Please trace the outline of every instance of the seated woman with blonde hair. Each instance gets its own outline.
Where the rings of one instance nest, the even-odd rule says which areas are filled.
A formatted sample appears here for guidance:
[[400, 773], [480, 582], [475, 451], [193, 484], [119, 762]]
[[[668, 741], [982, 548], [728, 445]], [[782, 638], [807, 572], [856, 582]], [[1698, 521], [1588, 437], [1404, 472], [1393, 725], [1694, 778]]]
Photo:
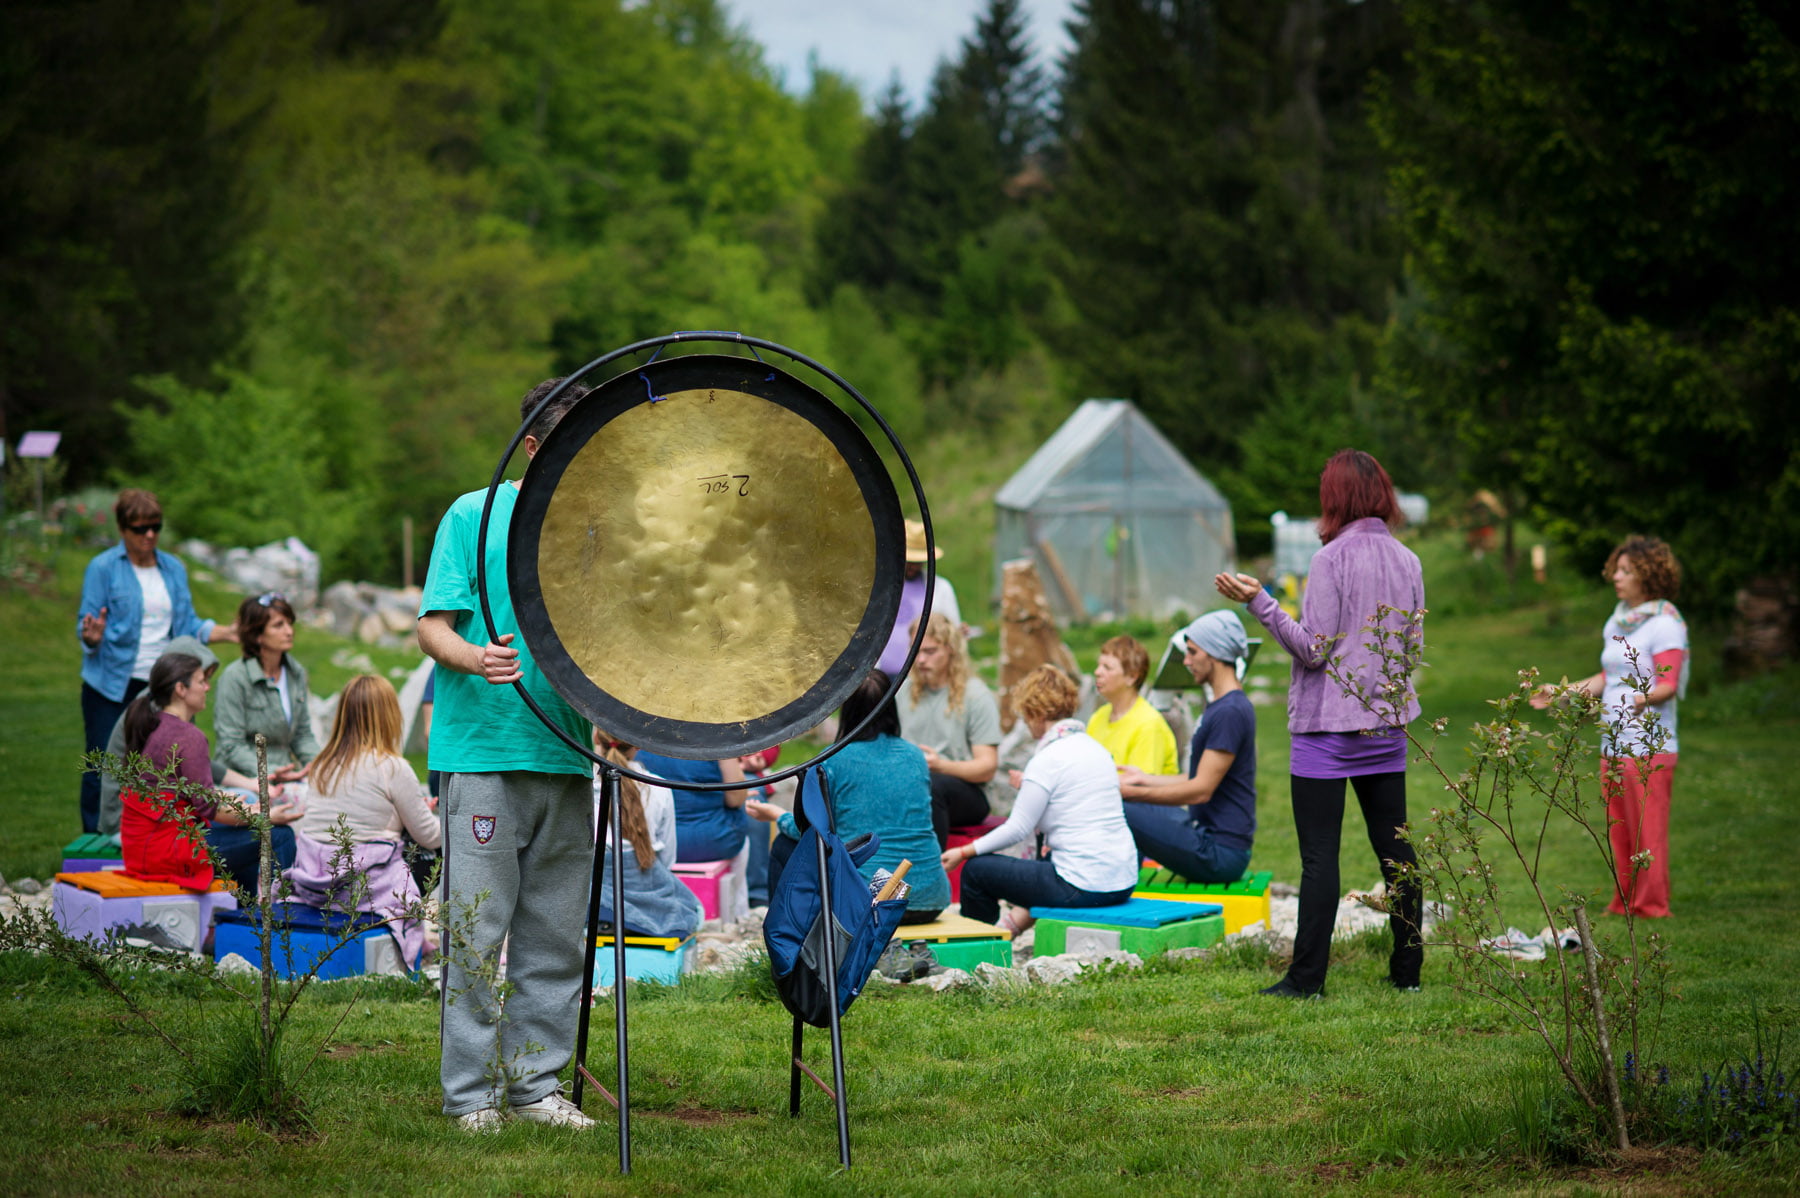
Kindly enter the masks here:
[[[1033, 671], [1012, 690], [1013, 704], [1039, 745], [1022, 774], [1018, 798], [1006, 823], [971, 843], [946, 850], [941, 857], [946, 870], [966, 861], [961, 877], [961, 913], [985, 923], [999, 923], [1001, 899], [1019, 907], [1106, 907], [1128, 899], [1139, 875], [1139, 855], [1123, 812], [1116, 768], [1110, 753], [1073, 717], [1080, 694], [1074, 682], [1054, 666], [1044, 665]], [[1050, 860], [1026, 860], [998, 855], [998, 851], [1023, 841], [1034, 832], [1041, 832], [1051, 852]], [[1032, 922], [1028, 912], [1012, 917], [1005, 926], [1021, 931]]]
[[[606, 923], [622, 922], [628, 935], [684, 939], [696, 932], [705, 915], [699, 899], [669, 868], [676, 861], [677, 821], [675, 798], [668, 788], [644, 784], [621, 774], [619, 829], [608, 828], [607, 843], [612, 846], [621, 831], [629, 849], [623, 855], [624, 916], [621, 922], [613, 920], [612, 855], [609, 847], [605, 855], [600, 894], [601, 920]], [[633, 769], [638, 750], [596, 728], [596, 745], [607, 761]], [[602, 778], [595, 776], [596, 800], [602, 799]]]
[[416, 962], [424, 942], [423, 927], [415, 920], [398, 918], [401, 911], [415, 910], [421, 893], [408, 864], [402, 830], [424, 849], [440, 849], [444, 832], [429, 796], [399, 749], [403, 722], [395, 690], [387, 680], [374, 674], [353, 677], [340, 695], [329, 741], [311, 764], [312, 798], [299, 824], [295, 863], [286, 873], [297, 901], [323, 908], [371, 912], [396, 920], [390, 927], [409, 966]]

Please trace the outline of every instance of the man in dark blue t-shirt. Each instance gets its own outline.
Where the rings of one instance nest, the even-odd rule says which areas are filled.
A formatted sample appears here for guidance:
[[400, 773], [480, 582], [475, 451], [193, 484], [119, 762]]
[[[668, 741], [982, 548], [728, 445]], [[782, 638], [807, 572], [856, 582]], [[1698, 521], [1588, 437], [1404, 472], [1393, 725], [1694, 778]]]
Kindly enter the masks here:
[[1195, 680], [1211, 686], [1213, 697], [1194, 732], [1188, 776], [1154, 776], [1128, 765], [1119, 771], [1125, 813], [1139, 852], [1196, 884], [1237, 882], [1248, 867], [1255, 831], [1255, 714], [1237, 676], [1248, 646], [1246, 633], [1235, 612], [1210, 611], [1172, 637]]

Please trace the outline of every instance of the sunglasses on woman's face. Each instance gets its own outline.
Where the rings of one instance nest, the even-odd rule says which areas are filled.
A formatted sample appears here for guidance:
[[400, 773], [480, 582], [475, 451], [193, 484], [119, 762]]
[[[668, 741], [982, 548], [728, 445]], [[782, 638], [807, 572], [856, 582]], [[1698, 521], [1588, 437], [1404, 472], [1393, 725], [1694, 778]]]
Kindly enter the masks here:
[[160, 533], [163, 527], [163, 523], [158, 521], [123, 526], [127, 532], [140, 535], [152, 533]]
[[276, 591], [268, 591], [258, 596], [256, 602], [263, 607], [270, 607], [273, 603], [286, 600], [283, 593]]

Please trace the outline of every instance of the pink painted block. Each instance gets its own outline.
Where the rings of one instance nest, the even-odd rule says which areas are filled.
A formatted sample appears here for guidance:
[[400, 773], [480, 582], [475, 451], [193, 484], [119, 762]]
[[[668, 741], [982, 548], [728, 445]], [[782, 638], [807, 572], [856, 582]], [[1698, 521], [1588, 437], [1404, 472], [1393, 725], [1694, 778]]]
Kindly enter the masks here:
[[727, 859], [705, 862], [677, 863], [671, 867], [673, 874], [700, 899], [705, 917], [709, 919], [720, 918], [721, 892], [732, 862]]

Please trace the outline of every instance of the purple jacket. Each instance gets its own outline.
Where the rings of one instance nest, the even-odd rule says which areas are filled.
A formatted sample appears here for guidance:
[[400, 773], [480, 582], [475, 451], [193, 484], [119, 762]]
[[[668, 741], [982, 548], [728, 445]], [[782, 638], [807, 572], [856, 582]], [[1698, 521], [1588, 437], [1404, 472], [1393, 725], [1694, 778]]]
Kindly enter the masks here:
[[[1371, 517], [1351, 522], [1315, 555], [1303, 600], [1301, 622], [1293, 621], [1267, 592], [1259, 592], [1247, 605], [1250, 612], [1293, 657], [1288, 698], [1289, 731], [1294, 733], [1347, 732], [1374, 729], [1388, 722], [1326, 674], [1326, 655], [1336, 662], [1339, 672], [1353, 677], [1373, 693], [1381, 683], [1381, 664], [1363, 629], [1374, 623], [1380, 605], [1411, 612], [1424, 609], [1422, 571], [1418, 556], [1395, 539], [1382, 520]], [[1416, 694], [1409, 682], [1402, 715], [1407, 723], [1420, 714]], [[1396, 614], [1385, 621], [1389, 627], [1403, 627], [1405, 620]], [[1340, 637], [1327, 648], [1319, 638]]]

